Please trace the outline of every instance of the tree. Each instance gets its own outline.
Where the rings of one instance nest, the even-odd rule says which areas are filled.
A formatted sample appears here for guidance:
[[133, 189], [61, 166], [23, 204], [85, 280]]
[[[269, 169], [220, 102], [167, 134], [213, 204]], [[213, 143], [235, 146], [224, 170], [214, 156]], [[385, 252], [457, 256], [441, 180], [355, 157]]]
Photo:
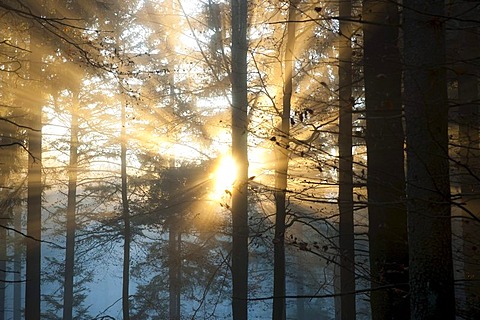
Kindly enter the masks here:
[[[135, 319], [146, 316], [173, 319], [181, 319], [181, 298], [190, 302], [183, 304], [185, 310], [197, 303], [206, 306], [205, 296], [210, 289], [209, 286], [215, 287], [220, 281], [213, 270], [219, 268], [214, 263], [219, 262], [211, 258], [219, 247], [218, 237], [202, 236], [206, 216], [210, 216], [216, 209], [212, 206], [206, 205], [205, 201], [209, 194], [211, 181], [207, 178], [211, 164], [207, 161], [199, 164], [179, 163], [174, 168], [172, 159], [145, 155], [142, 159], [144, 176], [133, 180], [131, 184], [139, 188], [144, 183], [148, 188], [148, 200], [139, 202], [132, 201], [132, 211], [137, 213], [132, 219], [132, 229], [150, 230], [158, 237], [143, 240], [148, 251], [147, 255], [134, 264], [132, 271], [139, 284], [135, 297], [132, 303], [133, 309], [132, 318]], [[182, 239], [182, 233], [189, 235]], [[195, 313], [204, 308], [198, 307]], [[197, 207], [201, 202], [201, 210]]]
[[[24, 171], [26, 167], [27, 158], [24, 152], [26, 148], [27, 132], [29, 125], [24, 109], [18, 106], [28, 107], [25, 103], [25, 96], [17, 93], [16, 88], [23, 87], [29, 71], [28, 67], [19, 69], [20, 61], [28, 61], [30, 53], [24, 48], [29, 39], [28, 23], [0, 7], [2, 17], [9, 27], [2, 29], [2, 45], [0, 45], [0, 54], [6, 58], [2, 62], [2, 70], [0, 74], [1, 99], [0, 112], [0, 147], [2, 151], [0, 158], [0, 175], [1, 197], [0, 232], [2, 240], [0, 242], [1, 259], [0, 264], [0, 317], [7, 318], [13, 317], [14, 320], [20, 320], [22, 311], [21, 298], [23, 282], [22, 265], [24, 246], [23, 235], [17, 231], [23, 230], [21, 226], [23, 209], [25, 181]], [[9, 237], [13, 245], [13, 252], [8, 258], [8, 230], [13, 228], [13, 237]], [[11, 308], [7, 303], [12, 302]], [[13, 290], [7, 290], [13, 286]], [[4, 39], [11, 39], [9, 42]]]
[[478, 279], [480, 275], [479, 260], [477, 252], [477, 247], [480, 240], [479, 234], [480, 228], [478, 217], [479, 200], [478, 195], [480, 191], [478, 180], [479, 169], [478, 152], [480, 139], [479, 130], [479, 83], [478, 79], [479, 70], [477, 61], [480, 51], [478, 32], [479, 30], [478, 21], [474, 21], [479, 13], [478, 5], [469, 1], [460, 1], [452, 4], [452, 16], [454, 17], [450, 33], [451, 43], [449, 52], [455, 52], [453, 63], [458, 86], [458, 115], [457, 119], [459, 127], [458, 135], [459, 147], [460, 179], [461, 197], [465, 210], [462, 222], [462, 260], [464, 268], [464, 277], [461, 282], [465, 292], [465, 306], [460, 306], [457, 311], [458, 315], [467, 319], [474, 319], [480, 317], [480, 292], [479, 287], [474, 279]]
[[355, 266], [354, 243], [353, 198], [353, 174], [352, 167], [353, 163], [352, 150], [352, 115], [353, 107], [352, 86], [352, 45], [351, 41], [352, 33], [352, 27], [349, 21], [352, 9], [350, 0], [340, 0], [339, 7], [340, 24], [339, 45], [339, 67], [338, 71], [339, 99], [339, 130], [338, 135], [339, 157], [339, 193], [338, 197], [339, 213], [339, 240], [340, 270], [341, 314], [340, 316], [342, 320], [355, 319], [356, 314], [355, 299]]
[[448, 152], [448, 107], [445, 62], [445, 27], [443, 18], [445, 14], [444, 1], [438, 0], [421, 1], [417, 0], [408, 0], [403, 2], [404, 8], [404, 59], [405, 63], [404, 78], [404, 100], [406, 124], [407, 166], [407, 198], [409, 253], [409, 275], [411, 310], [411, 319], [455, 319], [455, 312], [451, 239], [450, 190]]
[[[8, 218], [8, 206], [5, 205], [7, 199], [4, 200], [5, 196], [2, 194], [1, 204], [0, 208], [1, 208], [3, 212], [0, 216], [0, 223], [3, 223], [0, 226], [0, 320], [4, 320], [5, 310], [5, 297], [7, 273], [7, 232], [3, 225], [7, 223], [5, 223]], [[2, 189], [5, 185], [5, 181], [1, 181]], [[8, 175], [2, 172], [2, 176], [5, 177]]]
[[362, 15], [363, 26], [365, 102], [366, 106], [366, 125], [368, 212], [369, 219], [368, 226], [371, 284], [372, 288], [389, 287], [388, 289], [372, 291], [370, 295], [372, 319], [409, 319], [408, 289], [408, 272], [407, 220], [405, 203], [404, 150], [404, 134], [402, 122], [401, 71], [400, 52], [398, 47], [400, 18], [396, 3], [382, 0], [364, 0]]
[[[23, 247], [21, 243], [22, 236], [16, 233], [15, 232], [14, 241], [14, 269], [13, 267], [14, 274], [14, 282], [15, 280], [13, 291], [13, 320], [18, 320], [22, 319], [22, 314], [21, 297], [22, 291], [21, 282], [22, 260], [22, 255]], [[14, 216], [14, 226], [15, 230], [21, 230], [21, 214], [15, 209]]]
[[130, 214], [128, 197], [127, 174], [127, 145], [126, 122], [126, 111], [125, 111], [127, 102], [122, 103], [121, 112], [121, 153], [120, 157], [121, 161], [121, 187], [122, 205], [123, 233], [124, 240], [123, 249], [123, 266], [122, 300], [123, 320], [130, 320], [129, 294], [130, 272], [130, 245], [131, 241], [130, 220]]
[[275, 171], [275, 205], [276, 209], [275, 220], [274, 255], [274, 289], [273, 312], [272, 319], [278, 320], [282, 320], [286, 319], [286, 287], [285, 289], [286, 275], [285, 242], [287, 203], [286, 204], [287, 185], [288, 163], [289, 161], [291, 104], [294, 70], [294, 53], [296, 37], [295, 22], [297, 18], [297, 10], [298, 0], [294, 0], [289, 2], [288, 19], [286, 26], [287, 40], [284, 55], [284, 76], [282, 110], [280, 111], [281, 121], [276, 139], [275, 154], [276, 152]]
[[26, 254], [26, 278], [25, 301], [25, 319], [40, 320], [41, 288], [41, 215], [42, 191], [42, 99], [42, 86], [37, 84], [41, 77], [42, 61], [42, 43], [43, 35], [41, 31], [42, 27], [34, 23], [31, 28], [30, 49], [32, 53], [30, 60], [30, 73], [31, 87], [34, 89], [36, 98], [32, 100], [30, 107], [30, 129], [28, 135], [29, 167], [28, 166], [27, 232], [28, 238], [26, 242], [27, 251]]
[[231, 26], [232, 30], [231, 41], [231, 50], [232, 54], [231, 61], [232, 103], [232, 155], [237, 167], [236, 179], [232, 193], [232, 204], [231, 208], [232, 218], [232, 302], [233, 320], [248, 319], [247, 299], [248, 293], [248, 208], [247, 201], [248, 179], [248, 166], [247, 145], [248, 127], [247, 108], [248, 104], [247, 97], [247, 4], [247, 0], [231, 0], [232, 15]]
[[66, 228], [65, 272], [64, 273], [64, 286], [63, 309], [63, 320], [71, 320], [73, 315], [74, 289], [74, 273], [75, 251], [76, 214], [77, 203], [76, 199], [77, 193], [78, 163], [78, 145], [79, 117], [78, 112], [79, 108], [79, 82], [72, 90], [71, 122], [70, 131], [70, 149], [68, 175], [68, 193], [67, 197]]
[[[0, 71], [1, 82], [2, 102], [0, 106], [0, 124], [1, 128], [0, 137], [0, 147], [2, 151], [0, 155], [0, 319], [9, 319], [8, 313], [9, 309], [6, 298], [9, 298], [8, 289], [12, 272], [14, 277], [18, 274], [9, 266], [10, 260], [8, 254], [8, 229], [13, 227], [15, 230], [15, 221], [21, 218], [15, 209], [19, 207], [21, 201], [23, 182], [20, 182], [18, 174], [25, 168], [25, 154], [21, 152], [25, 145], [24, 127], [19, 119], [23, 118], [23, 113], [18, 110], [15, 106], [17, 101], [16, 96], [12, 93], [13, 89], [19, 82], [19, 76], [15, 71], [15, 64], [5, 63], [6, 68]], [[22, 33], [18, 28], [18, 24], [14, 23], [9, 17], [7, 21], [12, 22], [12, 29], [5, 33], [5, 37], [7, 37]], [[15, 56], [16, 49], [14, 46], [1, 49], [0, 54], [10, 57]], [[13, 286], [18, 285], [14, 281]]]

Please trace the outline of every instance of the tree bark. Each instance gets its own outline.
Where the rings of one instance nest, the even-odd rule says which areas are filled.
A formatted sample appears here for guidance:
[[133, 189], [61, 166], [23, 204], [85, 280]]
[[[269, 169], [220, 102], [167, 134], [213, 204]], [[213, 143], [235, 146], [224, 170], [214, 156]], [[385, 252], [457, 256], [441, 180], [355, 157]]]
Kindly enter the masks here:
[[449, 165], [448, 158], [448, 112], [445, 58], [445, 30], [444, 19], [445, 13], [443, 0], [404, 0], [404, 54], [405, 68], [404, 85], [407, 149], [407, 194], [409, 257], [409, 268], [411, 312], [411, 319], [455, 319], [451, 231]]
[[[13, 258], [14, 267], [13, 265], [14, 279], [15, 283], [13, 285], [13, 320], [20, 320], [22, 315], [21, 298], [22, 288], [21, 281], [22, 261], [23, 237], [17, 233], [14, 233], [14, 260]], [[18, 210], [14, 210], [14, 226], [15, 230], [22, 230], [22, 219], [21, 214]]]
[[[460, 159], [463, 167], [460, 183], [462, 198], [466, 208], [479, 218], [480, 202], [480, 188], [478, 179], [480, 172], [479, 149], [480, 145], [479, 124], [479, 94], [478, 67], [475, 61], [480, 53], [480, 47], [478, 43], [480, 39], [478, 35], [479, 30], [478, 23], [472, 21], [478, 17], [479, 11], [476, 3], [468, 1], [458, 2], [461, 22], [459, 23], [458, 42], [457, 50], [459, 54], [457, 66], [458, 80], [459, 124]], [[480, 259], [478, 253], [478, 245], [480, 241], [480, 223], [472, 218], [468, 213], [462, 221], [463, 256], [464, 274], [465, 306], [462, 315], [465, 319], [480, 319], [480, 287], [477, 282], [480, 277]]]
[[127, 160], [126, 155], [127, 151], [126, 120], [126, 103], [123, 103], [121, 113], [121, 167], [121, 183], [122, 205], [122, 214], [124, 225], [123, 235], [124, 237], [123, 256], [122, 289], [122, 300], [123, 320], [130, 320], [129, 288], [130, 280], [130, 245], [131, 241], [130, 218], [128, 198], [127, 171]]
[[42, 94], [41, 86], [36, 84], [41, 79], [41, 67], [42, 59], [40, 38], [42, 33], [38, 30], [39, 26], [32, 26], [31, 37], [31, 57], [30, 64], [31, 86], [33, 90], [32, 98], [33, 98], [30, 110], [30, 126], [34, 130], [29, 130], [28, 137], [29, 164], [28, 168], [27, 197], [27, 233], [28, 237], [26, 240], [26, 272], [25, 305], [25, 318], [31, 320], [40, 320], [41, 290], [40, 292], [41, 268], [41, 207], [42, 185], [41, 173], [42, 161], [42, 100], [39, 98]]
[[[307, 263], [310, 257], [308, 257], [304, 254], [308, 254], [308, 252], [297, 252], [296, 257], [297, 270], [296, 281], [296, 293], [298, 296], [302, 296], [306, 294], [305, 286], [308, 281], [308, 277], [306, 277], [309, 268]], [[306, 313], [305, 298], [296, 298], [296, 320], [306, 320]], [[303, 226], [299, 224], [294, 224], [296, 234], [302, 237], [304, 236]]]
[[401, 87], [401, 65], [398, 44], [400, 18], [397, 3], [383, 0], [363, 0], [363, 25], [365, 100], [367, 129], [366, 136], [368, 173], [367, 178], [369, 224], [369, 248], [371, 283], [372, 288], [387, 286], [391, 288], [384, 290], [375, 290], [370, 294], [372, 319], [399, 319], [404, 320], [409, 318], [408, 283], [408, 268], [407, 219], [405, 202], [404, 135], [402, 120]]
[[232, 194], [232, 266], [232, 304], [233, 320], [239, 320], [248, 319], [248, 306], [247, 302], [248, 290], [248, 208], [247, 201], [248, 167], [247, 144], [248, 129], [247, 108], [247, 47], [247, 0], [231, 0], [232, 18], [232, 72], [231, 76], [232, 86], [232, 155], [237, 167], [237, 175]]
[[178, 229], [178, 219], [172, 218], [174, 219], [170, 219], [169, 226], [169, 296], [169, 320], [180, 320], [181, 313], [180, 312], [180, 300], [181, 280], [180, 276], [181, 264], [181, 234]]
[[78, 110], [79, 100], [78, 102], [79, 87], [72, 91], [72, 102], [70, 135], [70, 155], [68, 172], [69, 176], [68, 184], [66, 225], [66, 241], [65, 264], [63, 307], [63, 320], [73, 320], [74, 282], [74, 271], [75, 249], [76, 215], [76, 197], [77, 183], [78, 161]]
[[[479, 170], [478, 163], [479, 138], [478, 129], [478, 105], [471, 102], [478, 99], [478, 81], [476, 77], [465, 75], [461, 75], [458, 82], [459, 98], [461, 104], [460, 109], [460, 122], [459, 137], [462, 148], [461, 153], [461, 162], [469, 172], [463, 175], [461, 181], [461, 187], [462, 199], [467, 209], [478, 217], [478, 213], [480, 209], [479, 188], [477, 179]], [[480, 276], [480, 260], [478, 254], [478, 246], [480, 242], [480, 223], [472, 218], [469, 214], [466, 214], [462, 222], [463, 256], [464, 271], [465, 305], [464, 316], [467, 319], [480, 319], [480, 289], [478, 283]], [[474, 100], [469, 99], [476, 95]]]
[[[274, 249], [274, 294], [272, 320], [282, 320], [286, 319], [286, 290], [285, 286], [286, 278], [285, 244], [286, 220], [286, 201], [287, 181], [289, 154], [290, 116], [294, 66], [295, 32], [295, 23], [291, 22], [287, 22], [287, 40], [284, 57], [284, 73], [283, 96], [281, 116], [281, 122], [277, 138], [275, 149], [276, 156], [275, 185], [275, 203], [276, 207]], [[289, 7], [288, 21], [296, 21], [298, 0], [291, 0]]]
[[[352, 27], [348, 19], [340, 19], [339, 52], [339, 134], [338, 138], [339, 152], [339, 193], [338, 198], [340, 219], [339, 224], [340, 281], [341, 299], [341, 314], [340, 316], [342, 320], [354, 320], [356, 317], [355, 284], [354, 230], [353, 215], [353, 179], [352, 164], [353, 160], [352, 153], [352, 111], [353, 106], [352, 89], [352, 49], [351, 45]], [[351, 1], [347, 0], [341, 0], [339, 6], [339, 17], [351, 17]]]
[[[6, 279], [7, 255], [7, 244], [6, 229], [0, 227], [0, 320], [5, 320], [5, 310], [6, 312], [5, 303]], [[2, 214], [0, 217], [0, 224], [4, 225], [7, 221], [7, 217]]]

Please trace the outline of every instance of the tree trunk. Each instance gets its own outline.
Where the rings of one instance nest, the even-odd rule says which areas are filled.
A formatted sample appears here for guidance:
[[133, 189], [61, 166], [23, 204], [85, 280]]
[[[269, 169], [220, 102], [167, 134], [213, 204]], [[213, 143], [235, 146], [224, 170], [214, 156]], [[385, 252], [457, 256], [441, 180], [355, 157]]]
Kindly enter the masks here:
[[[338, 197], [340, 218], [339, 225], [340, 268], [341, 309], [341, 320], [354, 320], [356, 316], [355, 287], [354, 237], [353, 210], [353, 179], [352, 164], [353, 160], [352, 153], [352, 110], [353, 106], [352, 89], [352, 49], [351, 44], [352, 26], [348, 19], [340, 19], [339, 62], [339, 134], [338, 138], [339, 152], [339, 193]], [[339, 10], [339, 16], [347, 18], [351, 17], [351, 1], [340, 1]]]
[[25, 318], [31, 320], [40, 320], [41, 300], [40, 282], [41, 274], [41, 208], [42, 186], [41, 172], [42, 162], [42, 101], [39, 97], [43, 93], [40, 85], [34, 84], [41, 80], [41, 67], [42, 59], [40, 38], [42, 33], [38, 30], [39, 26], [32, 26], [30, 47], [32, 52], [31, 56], [30, 65], [31, 85], [34, 93], [30, 109], [30, 127], [34, 128], [28, 132], [28, 145], [29, 157], [27, 192], [27, 233], [28, 237], [26, 240], [26, 278], [25, 301]]
[[[5, 318], [6, 305], [5, 300], [6, 283], [7, 251], [7, 236], [6, 229], [0, 226], [0, 320], [4, 320]], [[0, 223], [2, 226], [6, 224], [8, 220], [3, 213], [0, 219]]]
[[[291, 99], [292, 95], [294, 63], [295, 31], [295, 23], [287, 22], [287, 41], [285, 49], [284, 64], [283, 105], [282, 107], [280, 129], [277, 135], [277, 143], [275, 147], [276, 158], [275, 187], [275, 203], [276, 207], [274, 249], [274, 290], [273, 309], [272, 320], [286, 320], [286, 287], [285, 289], [286, 276], [285, 245], [284, 245], [286, 226], [286, 200], [287, 180], [289, 156], [289, 142]], [[298, 0], [292, 0], [289, 7], [288, 21], [294, 21], [296, 18]]]
[[404, 146], [404, 134], [402, 122], [401, 83], [401, 64], [398, 46], [399, 26], [400, 21], [397, 3], [380, 0], [364, 0], [362, 13], [364, 38], [364, 75], [367, 130], [366, 134], [368, 175], [367, 177], [369, 227], [369, 245], [371, 288], [394, 285], [388, 289], [372, 291], [370, 295], [372, 319], [409, 319], [408, 282], [408, 268], [407, 221], [405, 198]]
[[232, 194], [232, 258], [232, 311], [234, 320], [243, 320], [248, 319], [247, 299], [248, 295], [248, 210], [247, 201], [248, 167], [247, 144], [248, 129], [247, 108], [247, 63], [246, 59], [247, 53], [247, 0], [231, 0], [232, 18], [232, 73], [231, 77], [232, 85], [232, 155], [238, 169], [237, 175]]
[[[457, 47], [459, 54], [459, 62], [457, 66], [458, 76], [459, 122], [460, 161], [465, 167], [461, 176], [461, 187], [462, 199], [467, 209], [479, 218], [480, 202], [480, 190], [478, 178], [480, 173], [479, 150], [480, 145], [479, 124], [479, 108], [478, 104], [479, 94], [478, 68], [475, 62], [480, 53], [479, 38], [478, 34], [479, 30], [478, 23], [472, 21], [478, 17], [479, 10], [476, 3], [462, 0], [459, 4], [459, 11], [463, 14], [459, 17], [465, 21], [460, 22], [458, 37], [459, 43]], [[463, 256], [464, 272], [465, 306], [462, 315], [465, 319], [480, 319], [480, 286], [478, 282], [480, 278], [480, 259], [478, 253], [478, 245], [480, 241], [480, 223], [474, 220], [468, 213], [462, 221]]]
[[126, 121], [126, 103], [122, 104], [121, 117], [121, 125], [122, 123], [121, 132], [121, 183], [122, 205], [122, 214], [124, 225], [123, 267], [122, 297], [123, 320], [130, 320], [129, 290], [130, 276], [130, 245], [131, 241], [130, 218], [127, 188], [127, 163], [126, 154], [127, 150]]
[[180, 310], [180, 296], [181, 285], [180, 281], [181, 257], [181, 234], [178, 230], [178, 219], [171, 219], [169, 229], [169, 299], [169, 320], [180, 320], [181, 313]]
[[407, 193], [409, 256], [409, 268], [411, 312], [411, 319], [455, 319], [451, 230], [449, 165], [448, 158], [448, 111], [445, 60], [445, 32], [444, 19], [445, 13], [443, 0], [404, 0], [404, 55], [405, 67], [404, 86], [407, 150]]
[[[340, 276], [340, 270], [341, 268], [339, 263], [335, 263], [333, 267], [333, 278], [334, 276], [333, 283], [334, 291], [335, 295], [334, 299], [335, 311], [335, 315], [334, 319], [337, 320], [341, 320], [342, 311], [341, 304], [342, 298], [340, 285], [341, 287]], [[336, 243], [336, 244], [338, 248], [338, 243]]]
[[[14, 253], [13, 264], [14, 262], [13, 270], [14, 274], [13, 295], [13, 320], [20, 320], [22, 317], [21, 292], [22, 292], [21, 276], [22, 266], [23, 236], [19, 235], [18, 233], [14, 233]], [[14, 210], [14, 229], [19, 231], [22, 230], [22, 225], [21, 221], [22, 219], [21, 214], [18, 210]]]
[[[296, 293], [298, 296], [302, 296], [306, 294], [305, 285], [308, 281], [308, 277], [306, 277], [309, 268], [307, 263], [310, 257], [305, 258], [307, 257], [304, 255], [309, 253], [300, 251], [296, 255], [297, 272], [296, 279]], [[305, 309], [306, 311], [305, 304], [306, 298], [296, 298], [296, 320], [306, 320]], [[303, 226], [299, 224], [294, 224], [296, 235], [304, 237]]]
[[[28, 174], [28, 199], [27, 234], [29, 238], [26, 240], [27, 246], [26, 268], [25, 317], [32, 320], [40, 319], [40, 285], [41, 263], [41, 195], [42, 191], [41, 180], [41, 133], [37, 131], [30, 131], [29, 136], [29, 144], [30, 160]], [[38, 131], [41, 127], [40, 119], [42, 112], [31, 112], [35, 114], [32, 123], [32, 128]]]
[[[460, 109], [460, 116], [459, 139], [462, 147], [461, 154], [461, 162], [469, 172], [464, 172], [461, 179], [461, 187], [462, 199], [467, 209], [478, 217], [478, 213], [480, 209], [480, 205], [478, 179], [479, 136], [478, 131], [478, 105], [472, 102], [478, 99], [478, 81], [475, 76], [461, 75], [458, 80], [459, 99], [461, 104]], [[480, 242], [480, 223], [472, 218], [468, 213], [462, 221], [463, 254], [464, 274], [465, 300], [464, 318], [469, 319], [480, 319], [480, 287], [478, 283], [480, 276], [480, 261], [478, 253], [478, 246]]]
[[75, 88], [72, 92], [71, 126], [70, 149], [68, 191], [67, 197], [66, 242], [65, 263], [63, 309], [63, 320], [69, 320], [73, 319], [74, 283], [75, 237], [76, 227], [76, 196], [77, 182], [78, 160], [78, 107], [79, 103], [78, 98], [78, 94], [79, 88]]

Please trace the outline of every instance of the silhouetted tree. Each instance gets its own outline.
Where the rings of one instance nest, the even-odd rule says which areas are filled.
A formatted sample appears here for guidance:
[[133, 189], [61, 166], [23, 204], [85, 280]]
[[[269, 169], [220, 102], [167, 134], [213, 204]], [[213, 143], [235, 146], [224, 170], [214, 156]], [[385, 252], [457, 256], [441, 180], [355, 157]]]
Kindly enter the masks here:
[[231, 61], [232, 101], [232, 155], [237, 167], [236, 179], [232, 192], [232, 204], [231, 209], [232, 219], [232, 308], [234, 320], [248, 319], [247, 299], [248, 293], [248, 205], [247, 201], [248, 179], [248, 164], [247, 147], [248, 125], [247, 109], [248, 105], [247, 96], [247, 50], [248, 46], [247, 39], [247, 0], [231, 0], [232, 15], [231, 22], [232, 33], [231, 38], [231, 50], [232, 54]]
[[339, 99], [339, 131], [338, 135], [339, 157], [339, 177], [338, 181], [339, 189], [338, 199], [339, 211], [339, 242], [340, 270], [341, 314], [340, 316], [342, 320], [352, 320], [356, 318], [355, 285], [355, 269], [353, 203], [353, 172], [352, 167], [353, 163], [352, 148], [352, 117], [353, 107], [352, 86], [352, 44], [351, 39], [353, 30], [349, 18], [351, 17], [352, 5], [350, 0], [339, 0], [339, 7], [340, 24], [339, 45], [339, 67], [338, 71]]
[[385, 286], [389, 289], [371, 291], [370, 295], [371, 303], [372, 319], [408, 319], [409, 315], [408, 286], [404, 285], [408, 282], [408, 272], [407, 220], [405, 203], [404, 132], [402, 122], [401, 77], [401, 67], [399, 44], [399, 26], [400, 20], [397, 3], [381, 0], [364, 0], [362, 15], [364, 59], [363, 68], [364, 72], [366, 116], [368, 214], [370, 271], [372, 289]]
[[404, 81], [404, 98], [406, 125], [407, 169], [407, 199], [408, 221], [410, 298], [412, 319], [455, 319], [452, 255], [450, 205], [450, 190], [448, 148], [448, 109], [445, 60], [445, 3], [441, 0], [407, 0], [403, 2], [404, 60], [405, 64]]

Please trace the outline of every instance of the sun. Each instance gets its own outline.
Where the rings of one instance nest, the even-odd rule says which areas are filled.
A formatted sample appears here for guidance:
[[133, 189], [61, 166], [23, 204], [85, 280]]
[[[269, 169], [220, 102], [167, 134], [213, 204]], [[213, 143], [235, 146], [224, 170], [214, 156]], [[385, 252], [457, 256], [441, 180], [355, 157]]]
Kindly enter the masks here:
[[215, 183], [213, 193], [213, 197], [219, 200], [223, 199], [227, 196], [231, 195], [233, 185], [236, 179], [237, 175], [237, 167], [233, 158], [229, 155], [221, 156], [212, 178], [213, 178]]

